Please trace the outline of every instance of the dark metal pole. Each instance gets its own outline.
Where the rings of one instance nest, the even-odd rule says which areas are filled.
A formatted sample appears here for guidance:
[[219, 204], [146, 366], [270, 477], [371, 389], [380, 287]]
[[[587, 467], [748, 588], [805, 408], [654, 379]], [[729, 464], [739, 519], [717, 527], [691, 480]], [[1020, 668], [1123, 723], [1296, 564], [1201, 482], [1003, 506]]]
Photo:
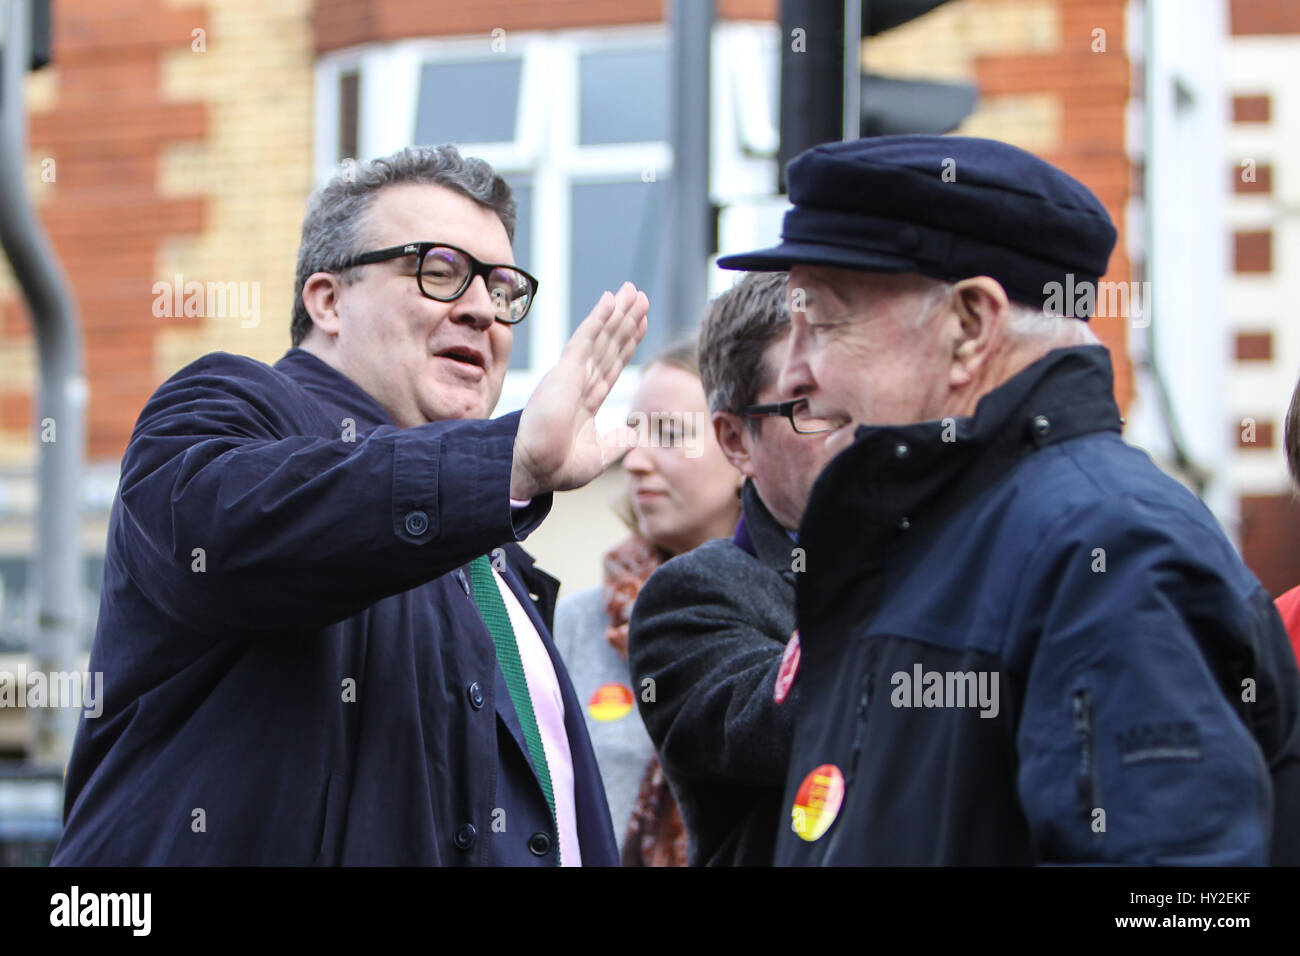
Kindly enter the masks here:
[[862, 42], [861, 29], [864, 13], [864, 0], [844, 0], [842, 81], [843, 99], [841, 139], [855, 140], [861, 137], [861, 105], [862, 81], [861, 48]]
[[709, 185], [710, 155], [711, 40], [714, 17], [714, 0], [672, 0], [669, 93], [673, 163], [661, 260], [666, 281], [661, 285], [666, 302], [651, 304], [652, 313], [673, 338], [695, 328], [707, 299], [707, 272], [714, 227]]
[[841, 139], [844, 128], [844, 5], [833, 0], [781, 0], [781, 55], [780, 140], [778, 155], [779, 190], [785, 192], [785, 167], [791, 159], [812, 146]]
[[[29, 64], [30, 0], [11, 0], [3, 30], [0, 63], [0, 241], [27, 302], [37, 341], [40, 371], [38, 418], [38, 505], [35, 548], [36, 626], [30, 656], [35, 670], [49, 674], [76, 670], [81, 609], [80, 488], [83, 455], [86, 390], [77, 311], [69, 287], [25, 189], [26, 140], [23, 83]], [[27, 713], [35, 758], [61, 764], [66, 761], [81, 708], [43, 706]]]

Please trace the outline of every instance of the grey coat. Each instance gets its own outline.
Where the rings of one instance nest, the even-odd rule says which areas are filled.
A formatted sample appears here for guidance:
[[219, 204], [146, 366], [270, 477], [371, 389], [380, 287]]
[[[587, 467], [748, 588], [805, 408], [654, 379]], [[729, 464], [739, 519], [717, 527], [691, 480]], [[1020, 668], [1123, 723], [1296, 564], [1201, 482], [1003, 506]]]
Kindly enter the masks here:
[[757, 555], [750, 554], [733, 539], [716, 539], [665, 563], [647, 580], [634, 605], [629, 634], [629, 661], [635, 688], [652, 677], [654, 694], [638, 692], [638, 706], [677, 800], [687, 830], [689, 862], [693, 865], [771, 865], [777, 831], [787, 817], [781, 805], [793, 734], [792, 705], [798, 686], [781, 706], [772, 697], [782, 653], [795, 626], [793, 552], [796, 545], [766, 509], [749, 481], [743, 495], [743, 518]]
[[634, 706], [625, 716], [611, 720], [600, 720], [593, 716], [590, 705], [593, 694], [603, 685], [613, 683], [624, 685], [632, 693], [628, 664], [606, 639], [607, 618], [602, 588], [598, 586], [561, 598], [556, 608], [553, 633], [555, 642], [583, 708], [583, 715], [603, 782], [619, 851], [622, 851], [630, 818], [645, 767], [654, 752], [653, 745]]

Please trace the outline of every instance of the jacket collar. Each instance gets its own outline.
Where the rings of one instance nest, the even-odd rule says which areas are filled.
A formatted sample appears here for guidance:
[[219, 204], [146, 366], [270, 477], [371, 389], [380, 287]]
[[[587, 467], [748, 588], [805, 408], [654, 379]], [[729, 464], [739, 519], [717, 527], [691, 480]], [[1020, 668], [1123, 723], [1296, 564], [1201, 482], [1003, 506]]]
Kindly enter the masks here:
[[310, 352], [300, 347], [292, 347], [274, 366], [276, 370], [286, 374], [318, 400], [328, 416], [340, 422], [345, 418], [352, 418], [359, 433], [383, 425], [396, 425], [390, 415], [375, 399], [355, 382]]
[[1100, 345], [1053, 350], [983, 397], [972, 416], [900, 426], [858, 426], [854, 443], [831, 461], [816, 481], [800, 532], [800, 542], [808, 551], [810, 570], [817, 554], [834, 554], [836, 565], [862, 571], [882, 564], [885, 554], [940, 524], [946, 516], [991, 486], [1036, 450], [1091, 432], [1121, 431], [1122, 421], [1113, 397], [1113, 376], [1108, 351]]
[[732, 542], [753, 555], [763, 564], [793, 580], [792, 559], [792, 549], [794, 543], [785, 529], [770, 513], [758, 493], [752, 479], [745, 479], [742, 495], [742, 515]]

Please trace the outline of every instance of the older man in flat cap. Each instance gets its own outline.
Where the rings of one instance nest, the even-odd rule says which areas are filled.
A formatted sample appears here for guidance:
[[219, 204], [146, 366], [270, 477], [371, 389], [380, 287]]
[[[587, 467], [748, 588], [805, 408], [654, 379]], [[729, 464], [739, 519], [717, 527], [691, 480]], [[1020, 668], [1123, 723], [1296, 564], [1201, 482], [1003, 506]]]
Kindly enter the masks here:
[[835, 454], [814, 487], [798, 536], [808, 562], [797, 582], [797, 618], [801, 640], [795, 738], [776, 857], [777, 864], [1022, 864], [1043, 863], [1300, 864], [1300, 680], [1285, 633], [1269, 599], [1200, 501], [1122, 440], [1109, 356], [1086, 323], [1117, 234], [1103, 206], [1085, 186], [1028, 153], [995, 141], [915, 135], [830, 144], [807, 151], [789, 166], [791, 209], [778, 247], [722, 259], [725, 268], [788, 271], [793, 331], [778, 389], [808, 399], [809, 413], [841, 425], [825, 439]]

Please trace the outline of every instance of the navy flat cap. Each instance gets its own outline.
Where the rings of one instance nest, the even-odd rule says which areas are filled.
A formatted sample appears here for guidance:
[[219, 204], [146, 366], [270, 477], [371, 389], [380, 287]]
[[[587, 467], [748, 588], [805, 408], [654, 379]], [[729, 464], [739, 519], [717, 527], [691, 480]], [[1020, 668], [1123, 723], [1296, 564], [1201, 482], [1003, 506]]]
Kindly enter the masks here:
[[877, 137], [819, 145], [799, 155], [788, 166], [789, 197], [794, 207], [785, 217], [779, 246], [719, 258], [721, 268], [755, 271], [782, 271], [797, 263], [879, 272], [915, 272], [950, 282], [983, 274], [997, 279], [1013, 299], [1043, 308], [1051, 283], [1080, 288], [1084, 282], [1097, 283], [1106, 268], [1118, 234], [1105, 208], [1089, 188], [1050, 164], [1017, 147], [997, 141], [966, 137], [910, 135]]

